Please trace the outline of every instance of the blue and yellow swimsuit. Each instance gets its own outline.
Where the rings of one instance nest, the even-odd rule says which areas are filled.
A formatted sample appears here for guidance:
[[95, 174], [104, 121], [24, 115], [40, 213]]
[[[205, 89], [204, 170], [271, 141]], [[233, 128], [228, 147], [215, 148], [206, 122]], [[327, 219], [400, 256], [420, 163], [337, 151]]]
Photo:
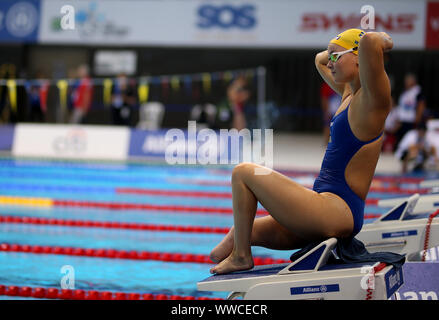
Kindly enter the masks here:
[[313, 190], [319, 193], [326, 192], [331, 192], [341, 197], [348, 205], [353, 215], [354, 225], [352, 237], [359, 233], [363, 225], [365, 202], [350, 188], [345, 179], [345, 169], [352, 158], [360, 148], [377, 140], [381, 137], [382, 133], [377, 137], [369, 141], [364, 142], [359, 140], [354, 134], [351, 129], [348, 120], [348, 113], [349, 105], [343, 111], [333, 117], [330, 129], [330, 140], [324, 157], [319, 175], [314, 183]]

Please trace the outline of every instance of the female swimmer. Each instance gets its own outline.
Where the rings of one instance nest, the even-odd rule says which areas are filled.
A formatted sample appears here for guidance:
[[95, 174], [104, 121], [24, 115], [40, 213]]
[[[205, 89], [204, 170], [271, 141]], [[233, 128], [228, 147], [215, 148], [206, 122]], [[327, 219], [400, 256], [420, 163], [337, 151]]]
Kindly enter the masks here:
[[[210, 258], [218, 264], [211, 269], [211, 273], [220, 274], [249, 269], [254, 265], [250, 246], [261, 246], [273, 249], [288, 250], [300, 248], [313, 241], [322, 240], [330, 237], [343, 238], [353, 237], [362, 229], [365, 201], [373, 177], [380, 153], [385, 121], [391, 106], [391, 94], [390, 83], [384, 68], [383, 54], [393, 48], [393, 40], [385, 33], [370, 32], [366, 33], [359, 29], [350, 29], [343, 32], [330, 41], [327, 50], [317, 54], [315, 60], [316, 68], [322, 77], [342, 98], [341, 105], [331, 121], [330, 138], [320, 171], [311, 191], [278, 172], [272, 171], [267, 175], [255, 174], [256, 169], [260, 170], [264, 167], [251, 163], [242, 163], [236, 166], [231, 174], [234, 217], [234, 225], [226, 236], [211, 252]], [[270, 215], [255, 219], [258, 200]]]

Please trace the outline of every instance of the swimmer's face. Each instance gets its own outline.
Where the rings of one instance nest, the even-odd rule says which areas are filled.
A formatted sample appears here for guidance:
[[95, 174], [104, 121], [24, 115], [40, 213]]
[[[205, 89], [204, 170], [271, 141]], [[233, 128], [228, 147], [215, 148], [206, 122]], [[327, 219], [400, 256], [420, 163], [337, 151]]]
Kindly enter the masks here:
[[[328, 60], [327, 67], [330, 69], [335, 81], [339, 83], [346, 83], [352, 81], [358, 74], [358, 56], [352, 52], [348, 52], [348, 53], [341, 55], [336, 62]], [[346, 51], [346, 49], [340, 46], [333, 43], [328, 44], [328, 54], [339, 52]]]

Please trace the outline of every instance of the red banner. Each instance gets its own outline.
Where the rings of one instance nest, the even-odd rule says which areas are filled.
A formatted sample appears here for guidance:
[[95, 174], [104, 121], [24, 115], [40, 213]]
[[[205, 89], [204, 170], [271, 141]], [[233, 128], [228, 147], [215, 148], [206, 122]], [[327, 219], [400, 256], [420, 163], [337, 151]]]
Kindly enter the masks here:
[[426, 49], [439, 49], [439, 2], [428, 2], [427, 6], [426, 33]]

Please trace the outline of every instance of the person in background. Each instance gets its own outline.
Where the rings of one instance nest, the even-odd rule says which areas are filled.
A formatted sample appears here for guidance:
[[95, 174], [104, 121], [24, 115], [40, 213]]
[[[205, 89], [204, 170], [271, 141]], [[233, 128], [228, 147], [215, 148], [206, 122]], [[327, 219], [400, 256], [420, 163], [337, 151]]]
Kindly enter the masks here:
[[341, 97], [333, 90], [331, 88], [326, 82], [323, 82], [320, 89], [320, 97], [321, 105], [323, 116], [323, 129], [324, 143], [325, 147], [328, 144], [330, 132], [330, 123], [332, 118], [336, 112], [340, 105], [341, 101]]
[[421, 91], [421, 87], [417, 82], [417, 77], [412, 73], [407, 73], [404, 79], [405, 90], [400, 96], [397, 108], [398, 120], [400, 124], [399, 128], [395, 134], [396, 138], [395, 146], [397, 146], [407, 132], [415, 128], [423, 119], [425, 112], [425, 99]]
[[31, 81], [26, 84], [26, 91], [28, 95], [28, 101], [29, 105], [28, 114], [28, 120], [31, 122], [44, 122], [45, 118], [46, 108], [47, 94], [48, 86], [48, 82], [42, 80], [44, 77], [41, 72], [37, 72], [35, 79], [38, 79], [35, 81]]
[[29, 121], [32, 122], [43, 122], [44, 118], [44, 117], [41, 105], [40, 92], [40, 86], [35, 84], [33, 84], [28, 88], [29, 110]]
[[217, 114], [215, 128], [234, 128], [239, 131], [247, 127], [247, 124], [245, 116], [245, 108], [251, 95], [247, 80], [244, 76], [239, 76], [231, 82], [227, 89], [227, 100], [217, 106]]
[[120, 74], [117, 78], [113, 87], [112, 92], [112, 103], [111, 107], [112, 111], [112, 120], [114, 125], [118, 125], [131, 126], [132, 119], [133, 109], [136, 103], [136, 95], [135, 90], [132, 85], [129, 84], [129, 81], [125, 74]]
[[396, 148], [396, 137], [395, 135], [398, 130], [400, 126], [396, 106], [395, 99], [392, 94], [392, 106], [388, 116], [385, 121], [384, 138], [382, 152], [393, 153]]
[[197, 127], [202, 128], [211, 128], [215, 126], [215, 119], [217, 114], [217, 110], [216, 106], [210, 103], [207, 103], [203, 104], [198, 104], [192, 107], [190, 115], [190, 119], [196, 121], [197, 123]]
[[89, 75], [89, 67], [84, 64], [79, 66], [77, 71], [79, 80], [77, 87], [73, 90], [72, 95], [72, 104], [73, 110], [69, 122], [73, 124], [78, 124], [82, 122], [85, 116], [89, 110], [91, 105], [92, 99], [92, 90], [93, 92], [92, 82]]
[[407, 173], [408, 171], [409, 164], [412, 164], [412, 171], [417, 172], [424, 171], [426, 162], [433, 160], [437, 165], [439, 162], [438, 154], [431, 137], [426, 134], [426, 125], [424, 121], [418, 124], [417, 128], [407, 132], [399, 144], [395, 154], [396, 158], [402, 162], [402, 173]]

